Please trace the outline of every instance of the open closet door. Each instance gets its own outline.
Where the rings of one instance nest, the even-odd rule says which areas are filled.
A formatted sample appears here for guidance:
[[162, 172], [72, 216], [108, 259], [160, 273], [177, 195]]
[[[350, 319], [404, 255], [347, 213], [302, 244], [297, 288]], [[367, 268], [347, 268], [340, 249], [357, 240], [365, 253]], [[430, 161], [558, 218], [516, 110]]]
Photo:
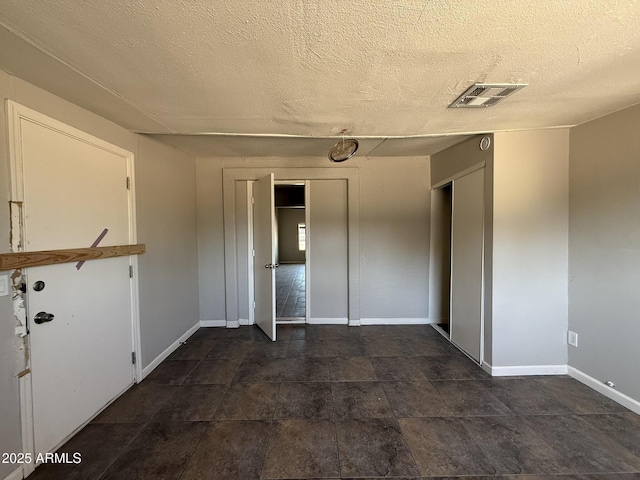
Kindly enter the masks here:
[[275, 228], [274, 174], [270, 173], [269, 175], [255, 182], [253, 187], [254, 203], [254, 244], [255, 256], [254, 267], [255, 289], [255, 322], [271, 340], [276, 341], [275, 282], [275, 269], [278, 265], [275, 261]]
[[482, 305], [483, 271], [483, 245], [484, 229], [483, 224], [484, 194], [484, 167], [453, 181], [452, 241], [451, 292], [450, 340], [477, 361], [481, 363]]

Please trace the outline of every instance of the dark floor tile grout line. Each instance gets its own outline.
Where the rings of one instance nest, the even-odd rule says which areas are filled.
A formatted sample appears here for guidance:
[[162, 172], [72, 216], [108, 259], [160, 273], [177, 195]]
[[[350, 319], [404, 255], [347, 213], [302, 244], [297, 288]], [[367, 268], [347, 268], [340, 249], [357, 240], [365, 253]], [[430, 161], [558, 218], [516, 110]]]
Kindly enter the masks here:
[[[264, 453], [262, 457], [261, 468], [259, 478], [262, 479], [264, 470], [265, 469], [266, 459], [269, 449], [271, 442], [275, 435], [274, 427], [275, 425], [275, 420], [272, 418], [269, 422], [269, 431], [265, 445]], [[274, 412], [273, 416], [275, 416], [275, 407]], [[277, 402], [276, 405], [277, 408]]]
[[127, 441], [125, 448], [123, 448], [121, 452], [107, 465], [103, 472], [99, 474], [98, 480], [102, 479], [109, 470], [117, 461], [122, 455], [124, 455], [128, 448], [141, 433], [147, 424], [145, 422], [135, 435], [134, 434], [128, 443]]
[[[179, 476], [178, 476], [177, 480], [180, 480], [184, 474], [186, 469], [194, 455], [198, 447], [202, 441], [205, 435], [208, 430], [210, 425], [207, 425], [207, 427], [203, 429], [202, 433], [199, 438], [194, 447], [189, 455], [187, 460], [185, 461]], [[209, 423], [211, 422], [206, 422]]]
[[[160, 410], [173, 396], [177, 395], [178, 391], [177, 390], [171, 395], [164, 400], [153, 415], [150, 415], [146, 421], [138, 423], [132, 422], [124, 422], [124, 424], [140, 425], [140, 427], [136, 434], [132, 436], [129, 442], [126, 443], [126, 447], [122, 449], [122, 450], [108, 465], [98, 478], [98, 480], [102, 479], [109, 470], [126, 452], [128, 448], [132, 445], [136, 438], [141, 435], [145, 428], [149, 425], [153, 423], [152, 421], [155, 416]], [[110, 424], [119, 424], [117, 421]]]
[[[332, 421], [333, 425], [333, 430], [337, 453], [338, 466], [338, 470], [340, 475], [340, 479], [342, 476], [342, 466], [340, 449], [340, 445], [338, 439], [337, 430], [338, 428], [337, 421]], [[332, 393], [332, 405], [333, 403], [333, 391]], [[333, 414], [335, 414], [335, 409], [333, 409]]]

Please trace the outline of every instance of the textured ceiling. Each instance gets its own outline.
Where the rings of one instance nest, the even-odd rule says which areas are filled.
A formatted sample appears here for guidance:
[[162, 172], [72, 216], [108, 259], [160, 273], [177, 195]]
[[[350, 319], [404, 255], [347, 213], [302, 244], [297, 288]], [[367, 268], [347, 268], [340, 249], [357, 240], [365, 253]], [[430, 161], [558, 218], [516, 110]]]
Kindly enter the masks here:
[[[231, 2], [158, 0], [105, 1], [101, 0], [0, 0], [0, 67], [120, 123], [133, 131], [184, 134], [166, 141], [200, 154], [258, 152], [269, 155], [325, 154], [334, 137], [343, 127], [366, 144], [364, 154], [428, 154], [453, 142], [447, 135], [574, 125], [640, 102], [640, 3], [636, 1], [523, 1], [354, 0], [347, 2], [336, 0], [248, 0]], [[461, 110], [445, 108], [473, 82], [528, 83], [527, 87], [493, 108]], [[197, 133], [216, 134], [198, 138]]]

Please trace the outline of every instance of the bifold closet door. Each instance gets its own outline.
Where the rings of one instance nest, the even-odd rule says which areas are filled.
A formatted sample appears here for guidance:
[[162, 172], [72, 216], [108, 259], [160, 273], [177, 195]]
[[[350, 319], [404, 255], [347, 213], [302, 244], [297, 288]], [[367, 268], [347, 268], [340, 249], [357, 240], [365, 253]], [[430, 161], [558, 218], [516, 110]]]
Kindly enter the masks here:
[[313, 180], [308, 183], [309, 194], [307, 236], [307, 251], [309, 266], [309, 296], [308, 303], [310, 323], [348, 323], [348, 200], [347, 181], [342, 179], [331, 179], [329, 180]]
[[453, 181], [452, 231], [451, 299], [450, 340], [477, 361], [481, 361], [482, 307], [483, 264], [483, 241], [484, 179], [484, 167]]

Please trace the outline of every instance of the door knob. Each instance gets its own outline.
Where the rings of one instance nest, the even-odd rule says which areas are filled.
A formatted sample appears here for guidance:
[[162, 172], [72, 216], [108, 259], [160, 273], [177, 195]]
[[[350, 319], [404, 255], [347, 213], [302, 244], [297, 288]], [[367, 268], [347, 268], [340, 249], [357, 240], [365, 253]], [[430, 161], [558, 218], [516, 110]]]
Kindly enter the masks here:
[[279, 263], [273, 264], [270, 263], [265, 265], [265, 268], [269, 269], [273, 269], [279, 267]]
[[50, 313], [42, 312], [40, 312], [36, 314], [34, 318], [34, 322], [37, 324], [41, 324], [43, 323], [52, 321], [54, 319], [54, 315]]

